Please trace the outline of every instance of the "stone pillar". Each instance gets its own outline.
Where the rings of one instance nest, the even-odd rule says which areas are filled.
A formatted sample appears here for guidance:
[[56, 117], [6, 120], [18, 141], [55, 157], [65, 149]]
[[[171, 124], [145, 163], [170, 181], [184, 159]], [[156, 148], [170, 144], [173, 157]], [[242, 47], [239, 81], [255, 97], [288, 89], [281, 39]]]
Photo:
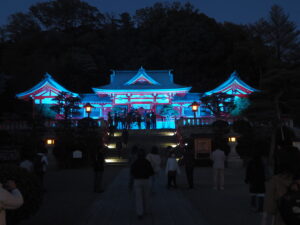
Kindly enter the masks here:
[[230, 147], [230, 152], [227, 158], [228, 166], [230, 168], [242, 168], [243, 164], [243, 162], [239, 155], [238, 155], [236, 151], [236, 147], [238, 143], [237, 141], [233, 142], [230, 142], [228, 143]]

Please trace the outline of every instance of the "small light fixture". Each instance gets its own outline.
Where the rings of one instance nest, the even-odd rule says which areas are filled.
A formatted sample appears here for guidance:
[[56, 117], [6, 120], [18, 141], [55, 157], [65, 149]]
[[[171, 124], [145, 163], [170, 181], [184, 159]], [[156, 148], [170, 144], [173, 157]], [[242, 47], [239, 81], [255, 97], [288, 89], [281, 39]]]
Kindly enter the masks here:
[[198, 103], [194, 101], [191, 105], [192, 109], [193, 112], [197, 112], [198, 110], [199, 104]]
[[85, 110], [88, 115], [88, 117], [89, 117], [92, 110], [92, 108], [94, 108], [90, 103], [86, 103], [84, 106]]
[[228, 141], [231, 143], [235, 143], [236, 141], [236, 137], [235, 137], [231, 136], [233, 137], [228, 137]]
[[46, 140], [46, 145], [54, 145], [55, 143], [55, 139], [53, 138], [49, 138], [47, 139]]

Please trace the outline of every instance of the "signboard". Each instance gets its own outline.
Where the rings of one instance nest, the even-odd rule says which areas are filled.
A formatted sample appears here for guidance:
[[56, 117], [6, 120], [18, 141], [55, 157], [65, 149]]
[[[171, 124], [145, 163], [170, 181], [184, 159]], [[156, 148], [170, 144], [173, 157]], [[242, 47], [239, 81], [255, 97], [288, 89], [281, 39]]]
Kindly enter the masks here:
[[0, 151], [0, 162], [10, 162], [19, 160], [19, 154], [17, 150], [8, 148], [1, 148]]
[[209, 155], [211, 152], [211, 139], [209, 138], [196, 138], [194, 139], [195, 149], [195, 157], [198, 158], [199, 158], [199, 155], [204, 154]]
[[79, 150], [75, 150], [73, 153], [73, 158], [76, 159], [81, 159], [82, 157], [82, 152]]

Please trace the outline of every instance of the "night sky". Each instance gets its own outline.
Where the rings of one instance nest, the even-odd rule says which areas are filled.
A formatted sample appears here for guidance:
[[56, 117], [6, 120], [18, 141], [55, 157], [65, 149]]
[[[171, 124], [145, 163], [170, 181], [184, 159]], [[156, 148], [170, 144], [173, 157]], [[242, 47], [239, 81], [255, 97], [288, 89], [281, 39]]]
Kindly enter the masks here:
[[[294, 21], [300, 27], [300, 0], [190, 0], [191, 3], [202, 12], [209, 16], [215, 18], [218, 22], [228, 21], [236, 23], [251, 23], [257, 21], [259, 18], [267, 16], [269, 10], [272, 4], [277, 4], [283, 7], [286, 13], [290, 14], [290, 19]], [[138, 9], [152, 5], [158, 0], [85, 0], [90, 4], [99, 8], [101, 12], [117, 13], [126, 12], [134, 13], [136, 9]], [[8, 15], [17, 12], [26, 12], [27, 10], [32, 4], [45, 1], [46, 0], [0, 0], [0, 25], [6, 24]], [[188, 2], [185, 0], [179, 0], [182, 2]]]

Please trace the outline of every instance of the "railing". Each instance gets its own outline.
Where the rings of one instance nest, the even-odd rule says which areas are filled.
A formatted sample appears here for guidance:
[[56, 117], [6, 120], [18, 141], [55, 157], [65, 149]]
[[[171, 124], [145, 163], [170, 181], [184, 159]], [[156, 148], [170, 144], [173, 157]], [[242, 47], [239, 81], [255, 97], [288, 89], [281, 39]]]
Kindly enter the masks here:
[[[0, 130], [27, 130], [32, 128], [32, 123], [29, 122], [24, 120], [15, 121], [17, 120], [7, 120], [5, 121], [0, 122]], [[54, 128], [58, 127], [59, 120], [45, 120], [43, 126], [46, 128]], [[96, 119], [94, 120], [99, 128], [106, 128], [107, 126], [107, 121], [101, 118], [102, 119]], [[77, 127], [79, 123], [80, 120], [72, 119], [71, 122], [71, 126], [73, 127]]]
[[216, 121], [216, 119], [214, 118], [210, 118], [210, 117], [208, 118], [181, 118], [176, 121], [176, 127], [196, 127], [194, 126], [201, 127], [211, 125], [212, 123]]

